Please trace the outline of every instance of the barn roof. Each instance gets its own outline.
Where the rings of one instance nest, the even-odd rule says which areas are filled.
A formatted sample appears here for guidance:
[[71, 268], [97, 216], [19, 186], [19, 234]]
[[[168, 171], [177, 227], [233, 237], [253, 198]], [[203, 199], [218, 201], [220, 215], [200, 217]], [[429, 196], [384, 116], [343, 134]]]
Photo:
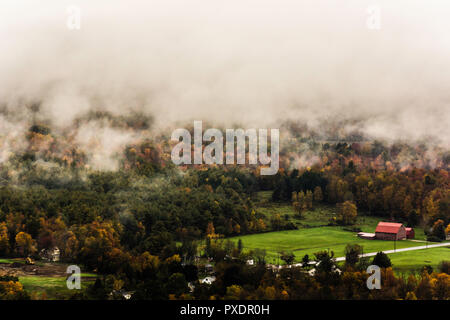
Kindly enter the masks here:
[[380, 221], [376, 228], [375, 232], [386, 233], [390, 233], [397, 234], [402, 226], [402, 224], [400, 223], [381, 222]]

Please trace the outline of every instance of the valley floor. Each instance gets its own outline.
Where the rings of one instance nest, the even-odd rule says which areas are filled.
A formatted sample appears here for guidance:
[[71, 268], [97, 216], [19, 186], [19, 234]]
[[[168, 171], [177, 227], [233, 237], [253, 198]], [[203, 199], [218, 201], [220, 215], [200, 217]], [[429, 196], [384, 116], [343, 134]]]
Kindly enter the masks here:
[[[415, 239], [398, 241], [372, 240], [361, 239], [357, 236], [357, 232], [350, 230], [354, 228], [366, 232], [373, 232], [378, 222], [383, 221], [381, 217], [367, 216], [360, 212], [356, 224], [350, 228], [339, 226], [328, 226], [329, 219], [335, 214], [335, 208], [331, 206], [320, 205], [304, 213], [302, 219], [297, 218], [291, 204], [287, 203], [274, 203], [270, 201], [270, 192], [259, 192], [259, 206], [256, 211], [264, 214], [269, 221], [272, 215], [278, 214], [282, 217], [287, 217], [297, 225], [299, 230], [277, 231], [232, 237], [228, 239], [236, 243], [242, 239], [244, 250], [248, 252], [255, 249], [266, 249], [266, 262], [272, 264], [283, 264], [280, 258], [280, 252], [293, 252], [295, 256], [295, 262], [300, 262], [304, 255], [308, 254], [311, 260], [314, 259], [314, 253], [325, 250], [334, 252], [334, 257], [339, 257], [339, 260], [345, 260], [345, 247], [349, 244], [357, 244], [363, 246], [363, 252], [375, 254], [380, 251], [385, 251], [391, 258], [394, 269], [403, 272], [415, 272], [425, 265], [436, 267], [441, 260], [450, 260], [450, 247], [433, 248], [434, 243], [425, 241], [426, 237], [422, 228], [415, 228]], [[409, 248], [422, 249], [413, 251], [402, 251]], [[443, 246], [450, 246], [448, 242]], [[428, 245], [428, 249], [424, 248]]]

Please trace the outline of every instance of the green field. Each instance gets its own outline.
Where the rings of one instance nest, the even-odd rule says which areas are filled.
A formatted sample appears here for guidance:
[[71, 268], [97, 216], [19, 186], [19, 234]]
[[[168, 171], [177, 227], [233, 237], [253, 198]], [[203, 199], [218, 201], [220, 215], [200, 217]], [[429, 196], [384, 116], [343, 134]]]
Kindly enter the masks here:
[[[295, 214], [293, 207], [290, 203], [275, 203], [270, 201], [272, 192], [270, 191], [262, 191], [257, 194], [256, 204], [258, 213], [264, 214], [267, 223], [269, 223], [270, 219], [274, 214], [279, 214], [283, 219], [286, 216], [300, 228], [323, 227], [328, 225], [331, 217], [336, 216], [336, 207], [334, 206], [321, 204], [315, 204], [313, 209], [304, 212], [301, 219], [298, 219]], [[369, 232], [373, 233], [378, 223], [383, 220], [383, 218], [372, 216], [370, 216], [365, 212], [358, 210], [358, 216], [356, 224], [351, 228], [358, 228], [365, 232]], [[422, 228], [415, 228], [415, 239], [420, 240], [425, 240], [426, 238]]]
[[[278, 263], [278, 253], [282, 251], [292, 251], [296, 257], [296, 261], [300, 261], [305, 254], [312, 256], [315, 252], [326, 250], [334, 251], [336, 257], [345, 256], [345, 248], [347, 244], [358, 244], [363, 246], [364, 252], [374, 252], [394, 249], [394, 241], [372, 240], [366, 240], [358, 238], [355, 232], [346, 231], [341, 227], [329, 227], [307, 228], [295, 230], [271, 232], [228, 238], [236, 243], [241, 238], [245, 250], [260, 249], [265, 249], [267, 254], [267, 263]], [[404, 240], [396, 242], [396, 248], [405, 248], [423, 245], [423, 243]]]
[[[66, 282], [66, 277], [58, 277], [36, 276], [22, 276], [24, 277], [19, 277], [19, 281], [23, 286], [26, 291], [36, 299], [42, 299], [43, 292], [45, 292], [46, 299], [53, 300], [63, 299], [67, 299], [77, 292], [77, 290], [68, 290]], [[83, 290], [93, 283], [96, 276], [95, 274], [81, 274], [82, 278], [81, 283], [81, 289]], [[83, 279], [83, 277], [88, 277], [87, 279]]]
[[393, 269], [398, 273], [408, 273], [412, 272], [419, 273], [424, 265], [428, 265], [432, 266], [434, 271], [438, 271], [438, 265], [442, 260], [446, 260], [450, 261], [450, 247], [442, 247], [440, 248], [436, 248], [395, 253], [393, 254], [389, 254], [389, 258], [390, 258], [393, 265]]
[[[66, 282], [66, 275], [61, 275], [61, 270], [57, 270], [62, 266], [64, 269], [66, 265], [61, 263], [53, 263], [49, 264], [48, 262], [36, 261], [35, 266], [55, 267], [54, 271], [46, 269], [46, 275], [19, 275], [19, 281], [23, 286], [26, 291], [30, 294], [33, 299], [43, 299], [43, 298], [52, 300], [59, 299], [67, 299], [77, 293], [77, 290], [68, 290]], [[93, 273], [80, 273], [82, 290], [85, 289], [95, 281], [97, 275]], [[1, 258], [0, 263], [5, 264], [20, 263], [25, 265], [25, 260], [22, 258]]]
[[[336, 213], [336, 206], [320, 205], [315, 205], [314, 209], [306, 211], [300, 219], [296, 216], [291, 203], [274, 203], [270, 201], [271, 191], [258, 192], [257, 201], [257, 212], [264, 215], [268, 223], [273, 215], [278, 214], [284, 219], [288, 219], [297, 225], [298, 230], [280, 231], [234, 237], [229, 239], [236, 242], [241, 238], [245, 251], [256, 249], [265, 249], [267, 254], [266, 259], [268, 263], [283, 263], [277, 259], [281, 251], [291, 251], [295, 254], [297, 263], [306, 253], [313, 259], [313, 254], [319, 251], [326, 250], [334, 251], [336, 257], [344, 256], [346, 244], [358, 244], [363, 246], [364, 252], [374, 252], [394, 249], [394, 242], [378, 240], [365, 240], [357, 237], [357, 232], [348, 230], [357, 229], [366, 232], [374, 232], [377, 225], [383, 218], [365, 215], [364, 212], [359, 212], [356, 224], [350, 227], [328, 226], [330, 220]], [[423, 243], [406, 240], [396, 242], [396, 248], [405, 248], [423, 245]], [[415, 227], [415, 240], [425, 240], [424, 230]]]
[[[279, 204], [274, 204], [263, 207], [259, 207], [256, 211], [265, 215], [268, 222], [273, 214], [279, 214], [283, 219], [286, 216], [300, 228], [307, 228], [328, 226], [331, 217], [333, 217], [336, 213], [336, 207], [324, 205], [317, 205], [311, 210], [304, 212], [302, 218], [300, 219], [296, 217], [292, 205], [283, 203]], [[359, 214], [356, 224], [351, 227], [359, 228], [365, 232], [374, 232], [378, 222], [382, 220], [378, 217], [376, 217], [363, 215]], [[418, 236], [420, 239], [423, 233], [420, 229]]]
[[[25, 264], [25, 260], [22, 258], [0, 258], [0, 263], [8, 264], [17, 263]], [[43, 263], [39, 261], [35, 261], [35, 264], [41, 266], [39, 265], [43, 265]]]
[[0, 263], [9, 264], [16, 262], [25, 263], [23, 260], [24, 259], [14, 259], [4, 258], [0, 258]]

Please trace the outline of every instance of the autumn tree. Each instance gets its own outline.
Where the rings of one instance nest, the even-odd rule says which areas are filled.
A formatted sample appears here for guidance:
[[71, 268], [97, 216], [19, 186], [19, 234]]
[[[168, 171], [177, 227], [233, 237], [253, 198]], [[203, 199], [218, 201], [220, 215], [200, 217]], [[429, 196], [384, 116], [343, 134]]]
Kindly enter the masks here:
[[445, 273], [450, 275], [450, 260], [444, 260], [439, 263], [438, 268], [441, 273]]
[[320, 186], [316, 186], [318, 187], [315, 187], [314, 192], [314, 201], [317, 202], [322, 202], [323, 200], [323, 195], [322, 190]]
[[307, 202], [305, 194], [303, 191], [299, 191], [296, 197], [293, 197], [294, 201], [295, 199], [297, 200], [293, 202], [293, 207], [298, 217], [302, 217], [303, 212], [306, 211], [307, 207]]
[[271, 223], [273, 230], [281, 230], [282, 224], [282, 222], [280, 214], [276, 213], [276, 215], [275, 213], [271, 219]]
[[305, 194], [304, 201], [305, 201], [305, 205], [307, 209], [312, 209], [313, 205], [313, 193], [309, 190], [307, 190]]
[[0, 300], [29, 300], [30, 298], [28, 294], [23, 290], [23, 287], [21, 283], [17, 281], [2, 281], [0, 278]]
[[61, 260], [67, 261], [71, 261], [75, 260], [79, 252], [79, 242], [75, 234], [72, 230], [67, 230], [61, 233], [57, 233], [55, 239], [55, 244], [60, 250]]
[[40, 221], [40, 231], [37, 240], [38, 245], [39, 249], [47, 249], [52, 247], [56, 245], [56, 238], [65, 232], [67, 228], [61, 217], [53, 217], [49, 219], [44, 219], [42, 216], [39, 221]]
[[432, 290], [434, 298], [438, 300], [449, 300], [450, 298], [450, 275], [449, 275], [445, 273], [441, 273], [437, 274], [435, 272], [432, 276], [433, 280], [432, 281]]
[[421, 274], [421, 278], [419, 282], [415, 291], [415, 295], [416, 295], [418, 299], [425, 300], [431, 300], [433, 297], [432, 286], [431, 281], [431, 277], [428, 272], [422, 272]]
[[[9, 213], [6, 217], [6, 223], [8, 230], [10, 241], [13, 241], [18, 233], [22, 231], [25, 231], [25, 217], [23, 214], [17, 213]], [[13, 245], [13, 243], [10, 244]]]
[[432, 196], [428, 196], [428, 197], [424, 199], [423, 204], [422, 217], [425, 222], [432, 221], [436, 218], [439, 212], [439, 208], [438, 201], [435, 201]]
[[215, 239], [219, 237], [219, 235], [215, 233], [215, 230], [213, 222], [209, 222], [207, 226], [206, 233], [206, 237], [210, 239]]
[[260, 232], [263, 231], [265, 231], [267, 227], [263, 219], [261, 218], [260, 217], [257, 221], [256, 226], [256, 230]]
[[36, 242], [32, 239], [31, 235], [25, 232], [20, 232], [16, 235], [15, 239], [16, 245], [16, 250], [19, 255], [26, 257], [31, 254], [33, 254], [37, 251], [36, 246]]
[[243, 288], [241, 286], [237, 285], [232, 285], [226, 288], [226, 292], [225, 299], [228, 300], [238, 300], [242, 299]]
[[393, 208], [393, 202], [394, 190], [394, 186], [392, 185], [388, 185], [390, 186], [387, 186], [382, 190], [383, 208], [385, 212], [390, 213], [391, 213], [391, 209]]
[[99, 272], [101, 272], [108, 267], [108, 260], [110, 253], [113, 248], [120, 248], [120, 240], [119, 236], [120, 228], [119, 226], [115, 226], [113, 222], [109, 221], [94, 221], [94, 222], [79, 228], [76, 233], [78, 233], [77, 238], [80, 244], [81, 249], [78, 255], [78, 259], [90, 268], [97, 268]]
[[440, 219], [433, 224], [432, 231], [432, 236], [440, 240], [445, 240], [446, 236], [445, 232], [444, 221]]
[[405, 299], [406, 300], [417, 300], [417, 298], [414, 292], [408, 291], [410, 292], [407, 292]]
[[344, 200], [344, 196], [347, 192], [349, 187], [347, 182], [346, 181], [335, 176], [332, 176], [327, 186], [328, 201], [331, 203], [336, 203], [343, 202]]
[[346, 201], [337, 205], [338, 213], [337, 220], [338, 224], [345, 225], [352, 225], [356, 223], [357, 217], [357, 209], [356, 205], [352, 202], [350, 201]]
[[412, 203], [412, 199], [410, 195], [408, 195], [404, 198], [403, 203], [403, 211], [408, 217], [409, 220], [409, 217], [413, 211], [414, 209]]
[[0, 256], [5, 256], [9, 254], [10, 247], [9, 240], [8, 230], [5, 222], [1, 222], [3, 223], [0, 223]]
[[298, 196], [297, 192], [292, 192], [291, 198], [291, 202], [293, 203], [297, 201], [298, 201]]

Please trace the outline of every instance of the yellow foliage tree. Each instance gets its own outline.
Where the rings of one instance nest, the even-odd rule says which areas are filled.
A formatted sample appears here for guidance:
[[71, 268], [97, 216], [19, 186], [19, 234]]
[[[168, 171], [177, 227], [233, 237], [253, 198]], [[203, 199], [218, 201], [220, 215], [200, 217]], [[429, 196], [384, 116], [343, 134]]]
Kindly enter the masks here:
[[37, 251], [35, 242], [32, 238], [31, 235], [25, 232], [20, 232], [16, 235], [15, 239], [17, 251], [20, 255], [25, 256], [27, 256], [36, 252]]
[[215, 230], [213, 222], [209, 222], [207, 226], [206, 233], [207, 238], [211, 239], [215, 239], [219, 237], [219, 235], [215, 233]]
[[4, 256], [9, 254], [9, 239], [8, 230], [5, 222], [1, 222], [3, 223], [0, 223], [0, 256]]
[[232, 285], [226, 288], [226, 294], [225, 299], [230, 300], [240, 300], [243, 289], [238, 285]]
[[314, 201], [319, 202], [323, 201], [323, 195], [322, 190], [320, 186], [316, 186], [314, 190]]
[[23, 292], [23, 288], [21, 283], [13, 281], [0, 281], [0, 300], [14, 300], [18, 298], [20, 299], [20, 297]]
[[353, 202], [349, 201], [345, 201], [345, 202], [338, 205], [338, 221], [340, 224], [347, 225], [351, 225], [355, 223], [357, 218], [357, 208], [355, 204]]
[[408, 292], [406, 295], [405, 300], [417, 300], [417, 298], [415, 294], [413, 293], [415, 292]]

